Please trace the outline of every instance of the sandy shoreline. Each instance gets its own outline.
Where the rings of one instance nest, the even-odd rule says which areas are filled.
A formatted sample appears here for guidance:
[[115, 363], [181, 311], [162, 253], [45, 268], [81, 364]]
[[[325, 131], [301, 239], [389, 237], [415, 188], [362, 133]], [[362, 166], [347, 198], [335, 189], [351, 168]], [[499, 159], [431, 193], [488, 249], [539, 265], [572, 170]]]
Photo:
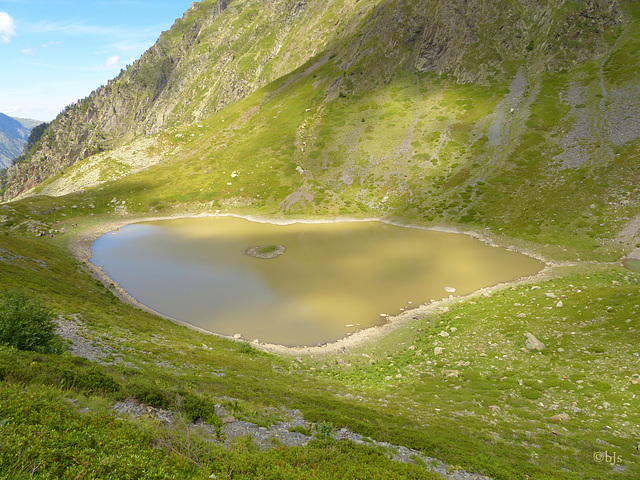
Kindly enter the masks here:
[[[392, 225], [448, 233], [454, 233], [468, 235], [492, 246], [497, 246], [489, 236], [477, 232], [463, 231], [445, 227], [425, 227], [386, 221], [376, 218], [359, 219], [345, 218], [310, 220], [305, 219], [289, 220], [282, 220], [234, 214], [181, 214], [169, 216], [128, 218], [108, 221], [88, 228], [75, 234], [68, 243], [68, 248], [72, 255], [87, 266], [91, 274], [109, 288], [123, 301], [142, 310], [199, 332], [237, 341], [246, 341], [208, 331], [178, 319], [164, 315], [139, 302], [115, 282], [98, 266], [91, 262], [91, 247], [95, 240], [108, 233], [128, 225], [146, 222], [186, 218], [225, 217], [228, 216], [245, 219], [256, 222], [286, 225], [297, 223], [367, 222], [376, 221]], [[274, 344], [249, 342], [254, 346], [269, 352], [289, 355], [314, 354], [337, 354], [384, 336], [404, 325], [432, 313], [449, 304], [478, 296], [505, 287], [525, 283], [530, 283], [547, 277], [553, 268], [572, 264], [562, 264], [551, 262], [536, 254], [511, 247], [499, 247], [535, 258], [545, 265], [537, 274], [483, 288], [464, 296], [451, 296], [422, 305], [395, 316], [388, 316], [385, 324], [371, 327], [357, 331], [350, 335], [330, 343], [314, 346], [292, 347]]]

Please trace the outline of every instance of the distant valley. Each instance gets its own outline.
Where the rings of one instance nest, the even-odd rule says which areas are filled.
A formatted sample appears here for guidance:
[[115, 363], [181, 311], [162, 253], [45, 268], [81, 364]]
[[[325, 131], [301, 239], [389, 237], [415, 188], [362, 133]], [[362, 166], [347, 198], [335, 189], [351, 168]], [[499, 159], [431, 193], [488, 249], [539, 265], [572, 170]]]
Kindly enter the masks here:
[[14, 158], [22, 154], [24, 147], [27, 143], [30, 134], [33, 128], [43, 123], [37, 120], [16, 118], [10, 117], [0, 112], [0, 168], [5, 168], [10, 166]]

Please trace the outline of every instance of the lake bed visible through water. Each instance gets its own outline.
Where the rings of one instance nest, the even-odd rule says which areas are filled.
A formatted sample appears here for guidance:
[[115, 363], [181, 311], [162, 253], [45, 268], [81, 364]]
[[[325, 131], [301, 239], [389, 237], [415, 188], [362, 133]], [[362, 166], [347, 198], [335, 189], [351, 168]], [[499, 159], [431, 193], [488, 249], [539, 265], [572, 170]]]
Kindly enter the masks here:
[[[289, 346], [311, 346], [338, 340], [358, 330], [386, 323], [386, 317], [450, 295], [466, 295], [479, 289], [537, 274], [545, 265], [540, 261], [519, 253], [488, 245], [467, 235], [396, 226], [374, 221], [351, 221], [327, 223], [296, 223], [284, 225], [257, 222], [235, 217], [206, 217], [156, 221], [133, 224], [102, 236], [92, 244], [92, 261], [140, 303], [162, 314], [212, 332], [228, 336], [241, 335], [244, 339]], [[284, 246], [286, 252], [273, 258], [258, 258], [246, 254], [248, 249], [265, 245]]]

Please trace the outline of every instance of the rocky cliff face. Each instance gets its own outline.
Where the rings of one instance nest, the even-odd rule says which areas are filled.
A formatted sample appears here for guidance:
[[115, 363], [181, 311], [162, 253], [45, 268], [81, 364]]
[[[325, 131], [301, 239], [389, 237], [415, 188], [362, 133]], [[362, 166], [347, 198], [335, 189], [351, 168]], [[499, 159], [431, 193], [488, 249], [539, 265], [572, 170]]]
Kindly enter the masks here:
[[[195, 121], [209, 115], [306, 62], [316, 51], [324, 48], [331, 31], [327, 21], [317, 15], [336, 2], [321, 2], [327, 5], [311, 7], [306, 2], [289, 0], [266, 1], [246, 0], [236, 2], [206, 0], [193, 5], [142, 57], [113, 80], [76, 104], [70, 106], [56, 119], [29, 160], [9, 172], [9, 182], [3, 198], [9, 199], [81, 159], [123, 144], [137, 136], [153, 134], [170, 125]], [[306, 38], [306, 31], [313, 27], [313, 36]], [[339, 8], [333, 14], [340, 14]]]
[[125, 144], [136, 137], [154, 134], [168, 127], [200, 121], [275, 80], [296, 71], [312, 59], [331, 58], [338, 63], [342, 74], [333, 80], [328, 92], [330, 98], [364, 93], [383, 85], [401, 71], [422, 75], [450, 76], [456, 83], [483, 86], [502, 85], [520, 70], [531, 76], [568, 69], [591, 58], [604, 55], [625, 23], [624, 9], [618, 1], [583, 0], [578, 2], [521, 0], [517, 2], [488, 0], [382, 0], [366, 2], [355, 0], [206, 0], [194, 4], [139, 60], [90, 96], [67, 108], [54, 122], [25, 162], [10, 169], [3, 197], [10, 199], [81, 159]]

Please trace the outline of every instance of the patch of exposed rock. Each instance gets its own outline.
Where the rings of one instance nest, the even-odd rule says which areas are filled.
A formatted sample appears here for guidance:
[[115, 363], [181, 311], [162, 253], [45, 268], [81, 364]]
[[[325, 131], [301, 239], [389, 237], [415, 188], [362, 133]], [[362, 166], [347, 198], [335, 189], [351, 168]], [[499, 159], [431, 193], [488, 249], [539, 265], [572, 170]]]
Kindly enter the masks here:
[[[210, 441], [229, 448], [235, 439], [250, 437], [253, 443], [262, 450], [279, 447], [304, 447], [313, 439], [319, 436], [327, 435], [337, 441], [344, 440], [363, 445], [382, 447], [393, 461], [405, 463], [420, 463], [428, 470], [437, 474], [448, 480], [491, 480], [489, 477], [452, 468], [436, 459], [423, 455], [420, 451], [384, 442], [379, 442], [353, 432], [346, 428], [335, 430], [327, 429], [321, 424], [307, 422], [302, 416], [300, 410], [282, 410], [285, 420], [280, 421], [269, 427], [261, 427], [251, 422], [236, 419], [221, 405], [215, 405], [216, 416], [221, 417], [222, 426], [220, 430], [208, 423], [202, 422], [188, 425], [189, 429], [206, 437]], [[145, 417], [152, 418], [169, 429], [176, 420], [176, 413], [142, 404], [135, 400], [130, 399], [113, 405], [112, 409], [119, 414], [137, 418]], [[297, 428], [298, 431], [290, 431]]]
[[[56, 319], [57, 326], [56, 333], [61, 337], [70, 342], [69, 349], [71, 354], [105, 365], [121, 364], [130, 368], [137, 368], [136, 366], [123, 360], [121, 356], [116, 353], [114, 348], [100, 341], [100, 337], [94, 341], [90, 340], [91, 335], [80, 319], [78, 315], [71, 315], [67, 318], [60, 316]], [[110, 356], [113, 360], [107, 360]]]
[[285, 253], [286, 249], [283, 245], [262, 245], [260, 246], [251, 247], [246, 250], [246, 254], [252, 257], [264, 259], [270, 259], [275, 258]]

